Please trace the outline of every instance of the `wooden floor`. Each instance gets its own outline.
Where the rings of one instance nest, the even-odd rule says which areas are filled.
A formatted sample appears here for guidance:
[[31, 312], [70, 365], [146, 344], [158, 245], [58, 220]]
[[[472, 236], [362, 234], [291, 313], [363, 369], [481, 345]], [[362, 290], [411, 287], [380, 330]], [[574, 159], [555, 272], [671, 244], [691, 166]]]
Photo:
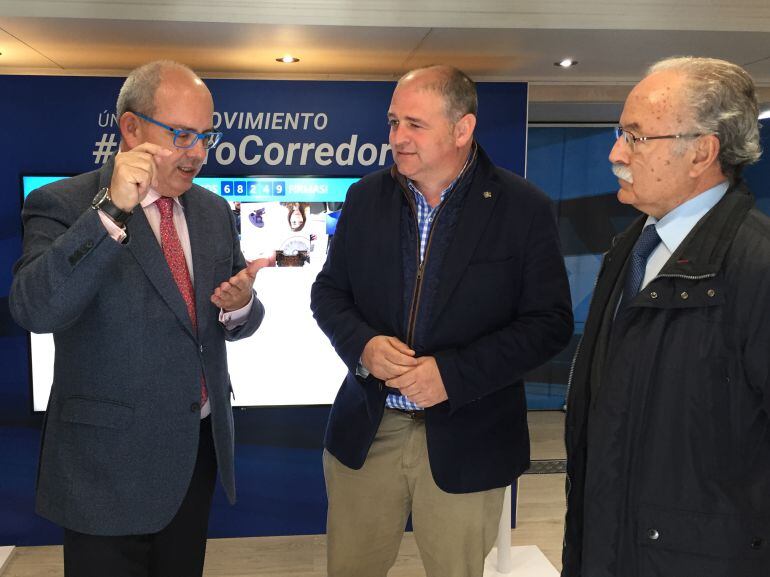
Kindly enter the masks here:
[[[215, 539], [209, 540], [204, 575], [208, 577], [325, 577], [325, 535], [311, 536]], [[556, 568], [561, 569], [560, 559], [565, 507], [564, 490], [565, 474], [523, 475], [519, 483], [518, 527], [512, 531], [512, 545], [537, 545]], [[1, 577], [63, 577], [61, 547], [21, 547], [16, 549], [15, 553]], [[531, 412], [529, 416], [532, 441], [532, 459], [564, 459], [563, 414], [559, 412]], [[395, 567], [389, 573], [389, 577], [425, 577], [412, 534], [405, 534]]]

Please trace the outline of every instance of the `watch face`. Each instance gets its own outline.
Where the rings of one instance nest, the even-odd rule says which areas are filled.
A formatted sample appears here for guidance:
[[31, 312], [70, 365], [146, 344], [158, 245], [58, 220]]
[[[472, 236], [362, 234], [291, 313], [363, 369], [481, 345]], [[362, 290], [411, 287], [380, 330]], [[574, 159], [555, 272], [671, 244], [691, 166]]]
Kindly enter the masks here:
[[91, 205], [98, 208], [101, 203], [108, 197], [109, 191], [109, 187], [102, 187], [98, 192], [94, 198]]

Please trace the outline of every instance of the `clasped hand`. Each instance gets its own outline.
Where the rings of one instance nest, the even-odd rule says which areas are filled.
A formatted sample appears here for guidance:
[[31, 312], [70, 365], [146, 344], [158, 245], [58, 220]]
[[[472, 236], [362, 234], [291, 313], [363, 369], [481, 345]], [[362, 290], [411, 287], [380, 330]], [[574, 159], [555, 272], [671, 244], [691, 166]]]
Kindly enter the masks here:
[[381, 380], [389, 387], [398, 389], [411, 401], [424, 409], [449, 399], [434, 357], [430, 356], [415, 358], [415, 352], [397, 338], [379, 335], [369, 340], [365, 347], [361, 357], [362, 364], [372, 375]]

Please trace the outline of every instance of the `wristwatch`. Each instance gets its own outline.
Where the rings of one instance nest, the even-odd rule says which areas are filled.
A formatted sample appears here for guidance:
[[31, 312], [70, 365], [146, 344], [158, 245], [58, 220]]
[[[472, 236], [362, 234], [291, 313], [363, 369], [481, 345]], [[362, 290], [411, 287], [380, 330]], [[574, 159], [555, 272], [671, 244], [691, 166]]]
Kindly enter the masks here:
[[133, 213], [124, 211], [113, 204], [110, 195], [109, 187], [103, 187], [98, 192], [92, 201], [91, 206], [93, 210], [100, 210], [110, 218], [117, 225], [123, 228], [131, 217]]

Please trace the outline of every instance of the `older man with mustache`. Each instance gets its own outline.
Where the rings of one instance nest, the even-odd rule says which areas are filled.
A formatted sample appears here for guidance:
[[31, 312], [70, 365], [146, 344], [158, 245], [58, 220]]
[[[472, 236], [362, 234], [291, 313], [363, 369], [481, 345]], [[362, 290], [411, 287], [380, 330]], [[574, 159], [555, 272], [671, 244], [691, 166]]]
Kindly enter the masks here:
[[605, 256], [573, 370], [567, 410], [568, 500], [562, 576], [567, 577], [761, 577], [770, 565], [770, 233], [770, 220], [753, 207], [754, 199], [741, 178], [742, 168], [760, 158], [756, 95], [753, 81], [743, 69], [725, 61], [702, 58], [675, 58], [658, 62], [631, 92], [624, 107], [610, 159], [620, 184], [618, 199], [645, 213], [625, 232], [617, 237]]

